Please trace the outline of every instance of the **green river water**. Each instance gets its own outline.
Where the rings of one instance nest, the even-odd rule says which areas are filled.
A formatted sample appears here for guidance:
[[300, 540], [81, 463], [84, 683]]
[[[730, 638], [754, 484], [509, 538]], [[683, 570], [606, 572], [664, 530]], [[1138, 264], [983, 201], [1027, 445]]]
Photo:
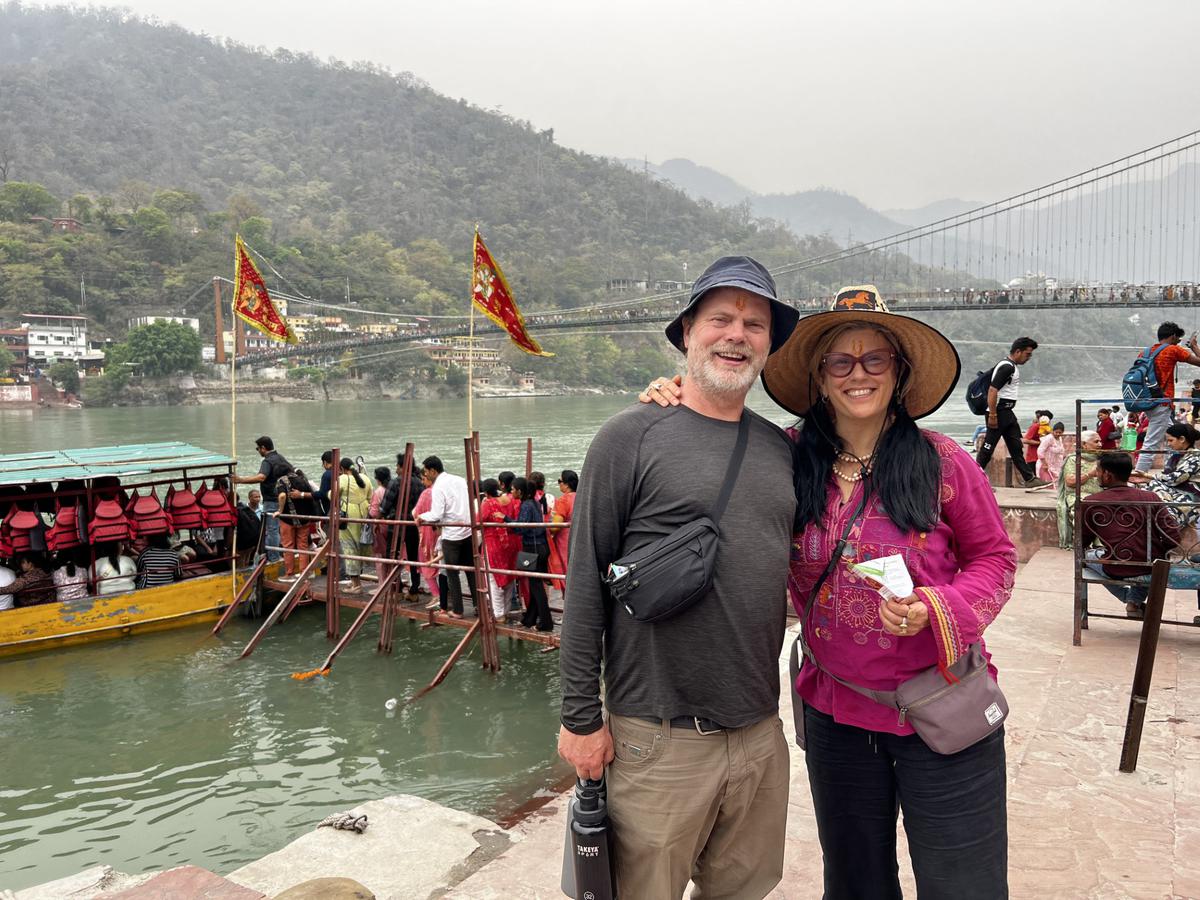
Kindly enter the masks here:
[[[288, 674], [313, 668], [328, 651], [322, 610], [300, 610], [245, 661], [236, 658], [256, 624], [237, 618], [218, 640], [199, 627], [0, 661], [0, 888], [16, 889], [73, 873], [101, 862], [131, 873], [191, 863], [222, 873], [277, 849], [332, 812], [391, 793], [410, 793], [492, 818], [505, 816], [567, 774], [555, 755], [558, 697], [557, 655], [522, 642], [501, 641], [503, 672], [489, 675], [479, 667], [478, 649], [461, 661], [443, 684], [413, 705], [403, 701], [428, 682], [462, 634], [458, 629], [421, 630], [414, 622], [399, 621], [394, 653], [388, 658], [374, 653], [378, 627], [371, 623], [339, 659], [331, 678], [296, 682]], [[394, 463], [394, 453], [411, 439], [420, 457], [436, 452], [452, 471], [462, 472], [465, 402], [376, 402], [238, 405], [238, 451], [243, 473], [258, 470], [253, 438], [266, 432], [292, 463], [316, 475], [320, 451], [334, 445], [365, 458], [369, 466]], [[0, 412], [0, 453], [179, 439], [226, 453], [231, 443], [228, 406]], [[524, 470], [525, 437], [535, 438], [534, 467], [549, 473], [580, 467], [588, 444], [598, 426], [631, 397], [567, 397], [476, 401], [483, 471]], [[1071, 397], [1111, 397], [1115, 388], [1089, 385], [1025, 385], [1019, 412], [1047, 405], [1071, 424]], [[955, 397], [925, 425], [958, 437], [969, 437], [978, 421]], [[782, 424], [792, 419], [756, 389], [750, 405]], [[390, 697], [401, 700], [394, 712], [384, 706]]]

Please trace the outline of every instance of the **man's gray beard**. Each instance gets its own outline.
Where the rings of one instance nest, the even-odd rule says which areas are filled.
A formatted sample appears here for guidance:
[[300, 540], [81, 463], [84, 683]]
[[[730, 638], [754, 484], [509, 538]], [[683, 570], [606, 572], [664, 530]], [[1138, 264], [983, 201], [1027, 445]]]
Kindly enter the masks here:
[[689, 349], [687, 357], [687, 375], [703, 393], [721, 397], [745, 397], [765, 364], [765, 357], [761, 362], [751, 358], [750, 365], [743, 371], [724, 371], [719, 368], [710, 350]]

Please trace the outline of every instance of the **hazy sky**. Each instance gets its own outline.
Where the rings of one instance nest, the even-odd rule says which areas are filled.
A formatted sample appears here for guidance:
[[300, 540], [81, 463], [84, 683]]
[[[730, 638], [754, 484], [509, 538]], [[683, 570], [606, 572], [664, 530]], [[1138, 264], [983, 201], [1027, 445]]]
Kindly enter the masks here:
[[678, 0], [524, 0], [507, 2], [412, 0], [122, 0], [121, 5], [141, 14], [253, 45], [311, 51], [319, 57], [374, 61], [396, 71], [410, 71], [440, 92], [555, 130], [558, 143], [594, 154], [662, 160], [680, 156], [714, 168], [763, 193], [827, 186], [847, 191], [873, 207], [915, 206], [948, 197], [991, 201], [1200, 128], [1200, 3], [1195, 0], [972, 0], [743, 0], [721, 4]]

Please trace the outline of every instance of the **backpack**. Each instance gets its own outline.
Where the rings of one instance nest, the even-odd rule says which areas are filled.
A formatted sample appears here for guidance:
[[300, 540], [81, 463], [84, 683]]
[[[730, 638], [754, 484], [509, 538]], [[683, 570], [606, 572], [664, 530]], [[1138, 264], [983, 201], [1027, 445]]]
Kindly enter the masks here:
[[966, 402], [971, 412], [975, 415], [985, 415], [988, 411], [988, 392], [996, 370], [1004, 361], [995, 365], [991, 370], [980, 370], [968, 385], [966, 395]]
[[1149, 411], [1162, 404], [1153, 401], [1163, 398], [1162, 391], [1154, 363], [1158, 356], [1168, 344], [1162, 342], [1156, 350], [1151, 346], [1141, 351], [1122, 380], [1122, 395], [1126, 410], [1130, 412], [1138, 412]]

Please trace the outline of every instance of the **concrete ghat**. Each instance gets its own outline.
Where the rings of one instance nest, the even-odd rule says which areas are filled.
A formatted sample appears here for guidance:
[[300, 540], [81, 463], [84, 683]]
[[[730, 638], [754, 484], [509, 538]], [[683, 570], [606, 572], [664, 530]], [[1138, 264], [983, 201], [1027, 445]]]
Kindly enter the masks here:
[[360, 804], [349, 812], [368, 815], [370, 825], [363, 834], [326, 828], [311, 830], [280, 850], [227, 875], [228, 880], [271, 897], [304, 881], [325, 877], [347, 877], [360, 883], [381, 900], [428, 897], [456, 883], [521, 837], [507, 832], [488, 820], [412, 796], [400, 795]]
[[[1012, 711], [1007, 726], [1011, 897], [1017, 898], [1200, 898], [1200, 691], [1200, 635], [1191, 629], [1163, 626], [1137, 773], [1125, 776], [1117, 771], [1139, 633], [1136, 623], [1094, 620], [1081, 648], [1071, 647], [1071, 553], [1044, 548], [1020, 571], [1013, 599], [987, 635]], [[519, 827], [525, 839], [446, 893], [457, 900], [499, 900], [503, 898], [557, 898], [566, 802], [562, 797]], [[821, 859], [802, 754], [793, 744], [791, 801], [783, 883], [770, 896], [776, 900], [804, 900], [821, 897]], [[1195, 593], [1169, 591], [1164, 616], [1182, 618], [1195, 614]], [[906, 896], [917, 896], [901, 827], [899, 834], [902, 882]], [[1096, 596], [1094, 606], [1118, 606]], [[786, 684], [786, 657], [780, 664]], [[785, 722], [791, 720], [784, 696]]]

